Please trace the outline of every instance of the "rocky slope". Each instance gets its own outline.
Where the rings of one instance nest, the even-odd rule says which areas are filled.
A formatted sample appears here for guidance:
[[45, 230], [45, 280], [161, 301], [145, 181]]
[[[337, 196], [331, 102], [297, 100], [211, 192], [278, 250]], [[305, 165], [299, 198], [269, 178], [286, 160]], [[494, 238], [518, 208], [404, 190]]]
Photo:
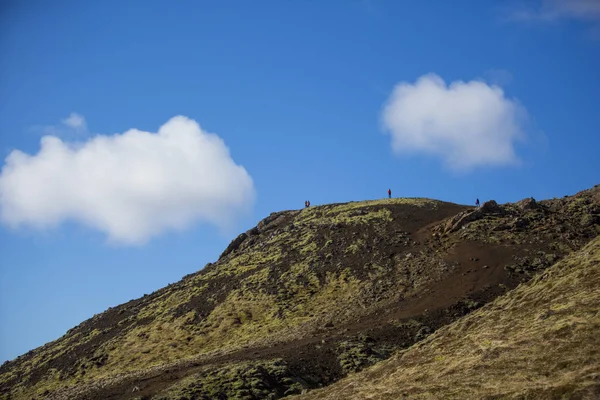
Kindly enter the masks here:
[[514, 398], [523, 399], [600, 399], [600, 276], [600, 238], [596, 238], [583, 249], [572, 254], [535, 278], [462, 319], [442, 328], [425, 340], [362, 373], [351, 376], [323, 390], [312, 392], [300, 399], [402, 399], [463, 399], [467, 398], [486, 399]]
[[410, 346], [524, 282], [600, 234], [600, 186], [566, 198], [537, 202], [530, 198], [514, 204], [485, 203], [481, 209], [425, 199], [397, 199], [337, 204], [273, 214], [233, 241], [216, 262], [160, 290], [99, 314], [68, 331], [65, 335], [0, 367], [0, 398], [99, 399], [149, 399], [278, 398], [325, 386], [382, 360]]

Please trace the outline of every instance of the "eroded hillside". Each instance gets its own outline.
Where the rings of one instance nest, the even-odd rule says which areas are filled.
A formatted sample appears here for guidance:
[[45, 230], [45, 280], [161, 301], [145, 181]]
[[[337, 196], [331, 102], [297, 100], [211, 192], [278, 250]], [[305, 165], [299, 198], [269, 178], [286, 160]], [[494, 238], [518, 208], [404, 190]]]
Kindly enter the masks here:
[[582, 246], [600, 233], [600, 189], [596, 188], [567, 198], [538, 202], [531, 199], [499, 206], [491, 201], [479, 209], [424, 199], [397, 199], [330, 205], [275, 213], [232, 242], [217, 262], [149, 295], [108, 310], [70, 330], [63, 337], [3, 365], [0, 370], [0, 394], [1, 398], [100, 399], [145, 398], [169, 399], [238, 398], [277, 398], [327, 385], [382, 360], [487, 303]]
[[419, 399], [505, 399], [600, 399], [600, 270], [600, 239], [594, 239], [591, 243], [519, 287], [462, 319], [438, 330], [434, 335], [368, 370], [345, 379], [321, 391], [315, 391], [298, 399], [398, 399], [402, 398]]

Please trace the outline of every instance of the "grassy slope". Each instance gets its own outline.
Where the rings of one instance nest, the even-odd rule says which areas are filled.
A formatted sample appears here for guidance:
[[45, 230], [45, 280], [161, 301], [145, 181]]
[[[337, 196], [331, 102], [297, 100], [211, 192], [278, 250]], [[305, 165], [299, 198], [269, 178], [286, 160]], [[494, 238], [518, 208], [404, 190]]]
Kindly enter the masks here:
[[[300, 338], [309, 335], [329, 321], [340, 322], [348, 317], [348, 310], [365, 311], [356, 302], [371, 303], [370, 291], [363, 292], [370, 279], [361, 280], [349, 269], [344, 267], [344, 260], [352, 259], [358, 265], [378, 257], [375, 240], [394, 227], [389, 207], [422, 209], [428, 213], [434, 213], [440, 202], [423, 199], [394, 199], [332, 205], [276, 214], [261, 232], [245, 240], [238, 250], [226, 255], [203, 270], [150, 295], [109, 310], [81, 324], [59, 339], [33, 351], [11, 363], [0, 375], [0, 387], [5, 384], [15, 396], [25, 398], [50, 392], [59, 387], [78, 386], [91, 381], [129, 373], [205, 354], [221, 354], [251, 346], [267, 346], [271, 343]], [[347, 232], [350, 237], [334, 234], [332, 230]], [[376, 278], [382, 271], [372, 271], [371, 277]], [[364, 246], [370, 246], [371, 252], [364, 254]], [[449, 205], [458, 212], [461, 206]], [[415, 244], [407, 240], [407, 248]]]
[[[577, 249], [599, 233], [600, 190], [594, 189], [569, 198], [547, 201], [539, 208], [523, 210], [517, 205], [505, 205], [503, 213], [481, 215], [456, 231], [447, 231], [445, 218], [467, 209], [458, 205], [423, 199], [397, 199], [330, 205], [274, 214], [248, 233], [239, 246], [202, 270], [149, 295], [108, 310], [73, 328], [63, 337], [30, 352], [0, 368], [0, 398], [12, 399], [55, 396], [59, 398], [89, 398], [86, 386], [104, 396], [97, 388], [131, 382], [127, 390], [161, 370], [183, 368], [200, 360], [207, 365], [217, 358], [248, 349], [267, 349], [276, 344], [330, 336], [327, 325], [334, 325], [341, 332], [364, 316], [376, 316], [371, 326], [389, 325], [392, 332], [406, 334], [412, 338], [403, 346], [412, 344], [418, 326], [380, 319], [384, 313], [413, 296], [429, 296], [428, 285], [454, 274], [461, 282], [475, 275], [483, 278], [492, 270], [515, 281], [525, 280], [548, 265], [548, 261]], [[514, 252], [531, 255], [514, 261], [505, 260], [487, 270], [480, 269], [484, 263], [456, 259], [456, 245], [474, 242], [481, 244], [483, 249], [504, 248], [509, 256]], [[366, 366], [373, 354], [350, 333], [331, 346], [344, 372]], [[334, 374], [308, 386], [326, 384], [340, 378]], [[439, 220], [445, 220], [430, 231], [420, 232], [426, 225]], [[261, 354], [267, 365], [274, 365], [267, 357], [276, 358], [279, 354]], [[479, 264], [477, 272], [469, 272], [469, 264]], [[349, 343], [357, 344], [351, 350], [339, 349]], [[272, 371], [286, 369], [278, 364]], [[388, 346], [385, 340], [376, 345]]]
[[412, 399], [517, 398], [553, 399], [568, 398], [600, 399], [600, 237], [583, 249], [573, 254], [530, 281], [462, 319], [439, 330], [424, 341], [367, 370], [347, 378], [325, 389], [300, 397], [304, 399], [359, 399], [408, 398]]

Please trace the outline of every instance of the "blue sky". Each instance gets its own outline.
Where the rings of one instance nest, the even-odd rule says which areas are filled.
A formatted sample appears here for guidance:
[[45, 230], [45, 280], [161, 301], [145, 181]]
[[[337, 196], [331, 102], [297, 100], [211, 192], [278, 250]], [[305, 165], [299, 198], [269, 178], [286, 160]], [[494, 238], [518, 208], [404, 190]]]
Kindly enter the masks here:
[[520, 3], [489, 1], [420, 2], [383, 0], [279, 1], [230, 1], [42, 2], [4, 2], [0, 7], [0, 152], [4, 169], [0, 178], [0, 360], [10, 359], [57, 337], [94, 314], [167, 285], [215, 260], [231, 239], [274, 211], [299, 208], [307, 198], [313, 205], [384, 197], [389, 186], [395, 196], [429, 197], [471, 205], [476, 197], [506, 202], [532, 196], [538, 199], [565, 196], [599, 183], [600, 13], [596, 0], [548, 0]]

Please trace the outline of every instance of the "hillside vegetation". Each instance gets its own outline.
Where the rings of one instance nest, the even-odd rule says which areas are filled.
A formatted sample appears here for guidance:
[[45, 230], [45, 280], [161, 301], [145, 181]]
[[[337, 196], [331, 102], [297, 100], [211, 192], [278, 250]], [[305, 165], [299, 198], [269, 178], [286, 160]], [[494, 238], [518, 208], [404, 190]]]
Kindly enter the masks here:
[[528, 282], [469, 315], [441, 329], [423, 341], [364, 372], [351, 376], [321, 391], [315, 391], [298, 399], [432, 399], [462, 399], [466, 398], [489, 399], [509, 398], [520, 399], [599, 399], [600, 393], [600, 237], [581, 250], [571, 255]]
[[0, 398], [5, 399], [150, 399], [245, 399], [278, 398], [326, 386], [392, 356], [528, 280], [572, 252], [581, 248], [600, 233], [600, 187], [568, 197], [538, 202], [530, 198], [514, 204], [485, 203], [480, 209], [427, 199], [391, 199], [320, 206], [271, 214], [254, 228], [236, 237], [216, 262], [160, 290], [101, 313], [68, 331], [64, 336], [0, 366]]

